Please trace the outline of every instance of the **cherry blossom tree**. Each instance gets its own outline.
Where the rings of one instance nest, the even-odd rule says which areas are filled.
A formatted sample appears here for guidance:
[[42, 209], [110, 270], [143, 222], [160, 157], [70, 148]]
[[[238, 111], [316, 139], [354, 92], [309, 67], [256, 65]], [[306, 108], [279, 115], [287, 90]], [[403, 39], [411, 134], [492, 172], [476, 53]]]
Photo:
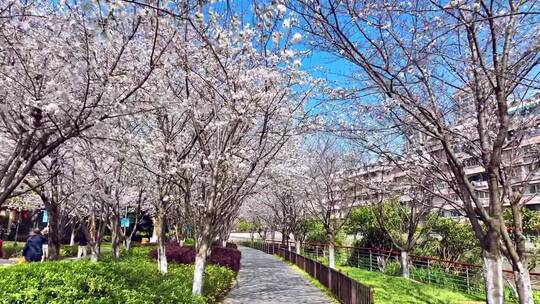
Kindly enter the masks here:
[[31, 2], [7, 1], [0, 5], [0, 139], [2, 146], [0, 153], [0, 206], [9, 198], [38, 162], [69, 140], [98, 125], [103, 121], [126, 113], [128, 103], [131, 109], [136, 109], [135, 101], [138, 92], [157, 70], [161, 55], [168, 42], [170, 32], [160, 31], [158, 14], [146, 8], [141, 8], [131, 5], [127, 7], [113, 7], [100, 2], [79, 4], [73, 3], [60, 5], [55, 2]]
[[361, 168], [361, 164], [358, 158], [344, 149], [345, 143], [338, 139], [323, 135], [320, 135], [314, 139], [309, 147], [309, 168], [306, 173], [305, 190], [304, 194], [308, 202], [308, 207], [313, 218], [319, 220], [322, 224], [326, 234], [329, 253], [329, 266], [335, 269], [335, 237], [346, 222], [352, 208], [358, 202], [361, 186], [351, 177], [350, 173], [354, 170]]
[[48, 258], [52, 260], [56, 260], [60, 258], [60, 254], [61, 242], [65, 228], [71, 224], [73, 220], [72, 212], [74, 201], [73, 196], [80, 190], [74, 179], [73, 152], [65, 149], [57, 149], [39, 161], [24, 182], [26, 187], [20, 190], [23, 192], [27, 192], [31, 191], [38, 195], [48, 215], [48, 235], [49, 253]]
[[[434, 206], [433, 184], [429, 174], [419, 171], [415, 164], [411, 164], [411, 169], [404, 171], [405, 164], [401, 163], [397, 170], [392, 165], [384, 170], [378, 172], [378, 177], [370, 179], [366, 182], [360, 182], [368, 191], [364, 192], [372, 206], [377, 226], [389, 237], [393, 244], [400, 252], [400, 259], [401, 273], [404, 278], [409, 278], [409, 255], [413, 250], [420, 239], [425, 238], [430, 231], [430, 220], [434, 219], [437, 210]], [[397, 171], [401, 176], [414, 175], [418, 179], [410, 178], [402, 180], [391, 176]], [[367, 174], [371, 174], [368, 169]]]
[[[503, 289], [502, 255], [506, 256], [512, 266], [520, 303], [534, 303], [521, 228], [513, 238], [509, 233], [502, 218], [502, 209], [505, 201], [511, 204], [516, 227], [522, 227], [519, 214], [526, 200], [509, 198], [507, 194], [514, 191], [507, 181], [521, 179], [510, 169], [506, 149], [519, 146], [522, 137], [510, 136], [517, 130], [527, 130], [536, 127], [535, 123], [526, 127], [513, 124], [511, 108], [521, 108], [538, 87], [536, 72], [538, 65], [538, 6], [527, 1], [430, 1], [389, 2], [367, 1], [296, 1], [290, 4], [299, 15], [300, 23], [312, 45], [347, 61], [357, 68], [356, 81], [350, 90], [354, 96], [377, 96], [376, 107], [368, 107], [373, 98], [365, 97], [361, 108], [368, 110], [374, 115], [368, 119], [360, 112], [361, 121], [374, 124], [359, 128], [366, 131], [383, 130], [387, 139], [409, 139], [417, 153], [417, 159], [439, 164], [433, 180], [448, 181], [447, 185], [460, 200], [482, 249], [488, 303], [503, 303]], [[480, 199], [467, 175], [464, 162], [467, 154], [473, 154], [487, 173], [487, 205]], [[359, 137], [366, 138], [366, 133], [354, 133]], [[385, 125], [376, 122], [391, 122]]]

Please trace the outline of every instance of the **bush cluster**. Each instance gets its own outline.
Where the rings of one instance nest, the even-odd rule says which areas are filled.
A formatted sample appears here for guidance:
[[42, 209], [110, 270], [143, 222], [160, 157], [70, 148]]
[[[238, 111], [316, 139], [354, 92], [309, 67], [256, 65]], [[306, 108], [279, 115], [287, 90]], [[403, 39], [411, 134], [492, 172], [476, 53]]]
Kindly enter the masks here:
[[14, 246], [11, 244], [5, 244], [5, 242], [3, 248], [2, 246], [2, 250], [0, 253], [0, 257], [6, 259], [14, 257], [18, 257], [22, 255], [22, 252], [24, 244], [18, 246]]
[[134, 253], [118, 261], [108, 259], [95, 263], [86, 260], [33, 263], [0, 268], [0, 303], [33, 303], [37, 304], [54, 303], [126, 303], [130, 304], [171, 303], [212, 303], [230, 287], [234, 278], [234, 272], [224, 267], [209, 265], [206, 269], [203, 290], [204, 297], [193, 296], [191, 291], [194, 268], [192, 265], [169, 265], [169, 273], [163, 275], [158, 272], [155, 262], [148, 258], [148, 250], [144, 248], [136, 248]]
[[[211, 248], [211, 252], [207, 262], [210, 264], [218, 265], [226, 267], [236, 272], [238, 272], [240, 268], [241, 252], [234, 248], [225, 248], [215, 246]], [[181, 264], [193, 264], [195, 261], [195, 254], [196, 256], [195, 248], [190, 246], [181, 246], [178, 244], [170, 244], [166, 246], [166, 254], [168, 262], [173, 262]], [[155, 247], [150, 253], [151, 258], [157, 259], [157, 249]]]
[[[22, 252], [24, 247], [24, 242], [20, 242], [17, 246], [13, 246], [13, 243], [5, 243], [0, 253], [0, 257], [5, 259], [18, 257], [22, 256]], [[63, 257], [73, 257], [77, 255], [78, 247], [77, 245], [70, 246], [68, 245], [62, 245], [60, 249], [60, 255]]]
[[73, 246], [67, 245], [62, 245], [60, 249], [60, 255], [63, 257], [73, 257], [77, 256], [78, 248], [78, 246], [76, 245], [71, 245]]

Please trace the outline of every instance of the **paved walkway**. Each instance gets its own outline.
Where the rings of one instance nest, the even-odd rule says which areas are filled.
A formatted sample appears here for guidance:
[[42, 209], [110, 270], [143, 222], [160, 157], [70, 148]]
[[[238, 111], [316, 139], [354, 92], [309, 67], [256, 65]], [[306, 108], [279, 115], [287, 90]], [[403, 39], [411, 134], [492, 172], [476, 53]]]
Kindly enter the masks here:
[[16, 262], [17, 261], [6, 259], [0, 259], [0, 266], [11, 265], [15, 264]]
[[313, 285], [301, 274], [288, 265], [273, 256], [257, 250], [246, 247], [238, 246], [242, 253], [241, 268], [237, 278], [237, 284], [231, 291], [224, 301], [225, 304], [235, 304], [239, 303], [252, 304], [274, 303], [283, 304], [303, 303], [318, 304], [327, 304], [331, 302], [323, 292]]

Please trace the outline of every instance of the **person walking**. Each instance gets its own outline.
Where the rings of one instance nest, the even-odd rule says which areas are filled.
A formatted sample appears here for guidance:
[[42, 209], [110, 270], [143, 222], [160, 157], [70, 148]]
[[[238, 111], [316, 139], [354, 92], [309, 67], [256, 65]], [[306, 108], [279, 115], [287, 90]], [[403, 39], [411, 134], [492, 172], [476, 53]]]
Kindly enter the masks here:
[[78, 249], [77, 258], [86, 257], [87, 255], [87, 248], [88, 242], [84, 233], [80, 230], [77, 233], [75, 240], [76, 241], [78, 245]]
[[40, 230], [36, 228], [32, 232], [27, 240], [23, 250], [23, 256], [27, 262], [36, 262], [41, 261], [43, 253], [43, 244], [45, 239], [42, 235]]
[[48, 234], [49, 230], [48, 227], [45, 227], [42, 231], [43, 242], [44, 242], [42, 246], [42, 251], [43, 253], [41, 261], [47, 260], [49, 256], [48, 241]]

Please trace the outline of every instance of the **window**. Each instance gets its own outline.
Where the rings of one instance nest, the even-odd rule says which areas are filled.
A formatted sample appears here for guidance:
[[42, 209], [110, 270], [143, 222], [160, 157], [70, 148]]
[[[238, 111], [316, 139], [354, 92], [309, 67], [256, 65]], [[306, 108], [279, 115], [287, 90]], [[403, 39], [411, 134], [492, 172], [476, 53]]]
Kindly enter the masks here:
[[486, 181], [488, 180], [487, 175], [487, 173], [480, 173], [482, 174], [477, 174], [469, 176], [468, 178], [470, 182], [481, 182]]
[[488, 199], [489, 197], [489, 196], [488, 192], [480, 191], [476, 191], [475, 194], [476, 192], [476, 197], [480, 199]]
[[478, 159], [474, 158], [470, 158], [465, 160], [464, 161], [464, 165], [465, 167], [469, 167], [480, 166], [480, 163]]
[[527, 190], [526, 193], [531, 194], [533, 194], [540, 193], [540, 184], [531, 184], [527, 186]]
[[455, 210], [451, 210], [448, 212], [448, 216], [451, 217], [460, 217], [461, 215], [461, 213], [459, 211]]

